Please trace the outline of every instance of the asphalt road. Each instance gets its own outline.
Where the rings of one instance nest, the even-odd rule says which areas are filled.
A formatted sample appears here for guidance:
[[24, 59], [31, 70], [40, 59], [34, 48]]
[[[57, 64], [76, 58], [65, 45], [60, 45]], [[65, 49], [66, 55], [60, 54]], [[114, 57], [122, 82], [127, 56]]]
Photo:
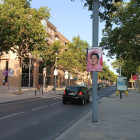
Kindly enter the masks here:
[[[42, 98], [30, 100], [20, 101], [2, 105], [0, 105], [0, 140], [51, 140], [55, 138], [64, 131], [85, 115], [90, 111], [91, 111], [92, 105], [92, 101], [91, 101], [83, 106], [77, 103], [68, 103], [65, 105], [62, 104], [62, 96], [57, 96], [57, 98], [53, 97], [49, 98]], [[98, 100], [104, 97], [109, 97], [112, 93], [116, 91], [116, 87], [108, 87], [98, 91]], [[97, 102], [100, 103], [102, 102]]]

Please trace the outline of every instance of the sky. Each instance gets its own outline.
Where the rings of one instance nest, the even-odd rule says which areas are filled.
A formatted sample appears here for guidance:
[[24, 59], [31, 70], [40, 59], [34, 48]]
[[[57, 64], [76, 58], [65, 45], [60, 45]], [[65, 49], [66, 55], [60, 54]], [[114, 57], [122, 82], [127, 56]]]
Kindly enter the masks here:
[[[90, 17], [90, 16], [92, 13], [92, 11], [88, 11], [88, 7], [84, 8], [84, 2], [81, 2], [81, 0], [75, 0], [74, 2], [70, 0], [32, 0], [31, 5], [32, 8], [36, 8], [37, 9], [40, 7], [46, 6], [50, 9], [50, 14], [51, 16], [49, 20], [57, 29], [60, 33], [64, 35], [69, 41], [72, 41], [72, 38], [79, 35], [80, 36], [82, 40], [87, 41], [92, 47], [92, 20]], [[111, 65], [111, 62], [113, 62], [116, 60], [114, 59], [107, 61], [108, 58], [104, 55], [103, 56], [103, 61], [105, 61], [110, 70], [116, 74], [116, 70], [113, 69]], [[100, 23], [99, 21], [99, 34], [98, 39], [99, 37], [99, 43], [100, 43], [102, 36], [102, 29], [104, 29], [104, 23]], [[128, 1], [130, 0], [125, 0]]]

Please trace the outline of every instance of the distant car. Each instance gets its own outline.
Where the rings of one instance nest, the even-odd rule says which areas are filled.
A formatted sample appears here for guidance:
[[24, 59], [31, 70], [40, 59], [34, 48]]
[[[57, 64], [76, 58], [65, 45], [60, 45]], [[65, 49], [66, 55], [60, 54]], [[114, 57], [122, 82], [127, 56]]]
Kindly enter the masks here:
[[86, 83], [82, 82], [78, 82], [77, 85], [80, 85], [85, 87], [89, 89], [87, 90], [91, 90], [92, 87], [91, 86], [87, 86]]
[[90, 92], [87, 88], [83, 86], [78, 85], [74, 86], [76, 85], [72, 86], [67, 86], [64, 91], [62, 100], [63, 104], [65, 104], [70, 101], [73, 101], [80, 102], [83, 106], [87, 100], [88, 103], [90, 99], [90, 95], [89, 92]]
[[[98, 83], [97, 91], [98, 89], [99, 91], [101, 87], [100, 87]], [[92, 87], [91, 85], [91, 89], [92, 91]]]
[[107, 87], [110, 85], [106, 84], [106, 88]]
[[111, 85], [114, 87], [117, 85], [113, 84]]
[[101, 83], [99, 83], [99, 87], [102, 88], [103, 86], [103, 84]]

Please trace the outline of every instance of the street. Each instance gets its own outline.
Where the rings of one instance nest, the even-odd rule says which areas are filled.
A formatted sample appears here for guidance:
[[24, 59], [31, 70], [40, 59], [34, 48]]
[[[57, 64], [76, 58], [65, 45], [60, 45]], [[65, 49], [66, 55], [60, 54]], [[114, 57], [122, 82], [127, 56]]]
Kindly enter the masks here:
[[[57, 97], [43, 98], [39, 98], [35, 99], [16, 102], [5, 104], [1, 104], [0, 107], [0, 140], [51, 140], [55, 138], [85, 115], [90, 111], [92, 107], [92, 103], [91, 98], [89, 103], [86, 103], [83, 107], [79, 104], [75, 103], [70, 103], [70, 102], [65, 105], [62, 104], [62, 95], [58, 95]], [[98, 100], [102, 99], [104, 97], [108, 97], [113, 93], [116, 91], [116, 87], [108, 87], [102, 89], [98, 91]], [[100, 101], [97, 103], [101, 103]]]

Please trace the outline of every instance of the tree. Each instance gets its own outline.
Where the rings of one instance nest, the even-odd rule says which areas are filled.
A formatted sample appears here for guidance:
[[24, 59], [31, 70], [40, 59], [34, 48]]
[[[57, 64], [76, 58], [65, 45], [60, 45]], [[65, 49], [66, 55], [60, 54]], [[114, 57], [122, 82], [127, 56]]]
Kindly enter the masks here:
[[22, 60], [27, 57], [29, 56], [27, 55], [33, 51], [43, 50], [42, 51], [46, 49], [45, 46], [47, 46], [46, 41], [47, 34], [41, 23], [41, 19], [46, 19], [50, 16], [48, 7], [41, 7], [38, 9], [31, 9], [30, 6], [30, 0], [25, 1], [21, 0], [2, 0], [4, 4], [0, 4], [0, 53], [7, 52], [11, 50], [12, 51], [17, 54], [18, 60], [19, 58], [20, 71], [19, 90], [19, 95], [21, 92], [21, 88], [22, 68]]
[[[36, 55], [42, 58], [44, 62], [42, 63], [44, 63], [44, 67], [48, 66], [51, 67], [55, 64], [56, 58], [57, 56], [58, 58], [58, 54], [60, 54], [62, 50], [62, 48], [64, 48], [60, 41], [55, 41], [53, 44], [52, 42], [50, 46], [46, 46], [44, 50], [42, 51], [43, 50], [37, 51]], [[35, 53], [34, 54], [35, 56]]]
[[113, 72], [109, 70], [109, 66], [106, 65], [105, 60], [103, 63], [103, 71], [98, 72], [98, 74], [99, 78], [103, 80], [107, 80], [112, 82], [116, 81], [117, 74], [116, 76]]
[[[140, 54], [138, 50], [139, 48], [139, 36], [140, 28], [139, 30], [140, 25], [139, 14], [140, 10], [140, 5], [136, 3], [136, 2], [132, 0], [131, 3], [126, 4], [126, 6], [122, 5], [118, 5], [118, 12], [113, 14], [111, 20], [119, 26], [120, 27], [115, 27], [114, 29], [108, 28], [110, 29], [105, 29], [103, 33], [104, 33], [104, 36], [100, 45], [104, 47], [104, 49], [109, 49], [108, 55], [111, 56], [115, 54], [117, 54], [117, 58], [121, 57], [120, 56], [125, 59], [129, 58], [130, 56], [135, 59], [136, 57], [138, 58]], [[138, 62], [138, 59], [137, 60]]]
[[129, 3], [116, 4], [117, 9], [118, 8], [117, 12], [113, 13], [110, 17], [110, 21], [111, 20], [118, 26], [113, 29], [111, 28], [106, 28], [103, 32], [104, 36], [100, 44], [104, 49], [108, 50], [108, 56], [111, 57], [116, 54], [118, 60], [121, 56], [121, 59], [126, 61], [124, 64], [127, 62], [132, 65], [136, 66], [140, 65], [140, 54], [139, 50], [140, 38], [140, 20], [139, 16], [140, 10], [140, 4], [139, 2], [135, 0], [131, 0], [131, 2]]
[[77, 73], [77, 71], [85, 71], [86, 69], [86, 50], [89, 45], [86, 41], [84, 41], [79, 37], [81, 36], [78, 36], [73, 38], [71, 43], [67, 43], [67, 45], [65, 47], [64, 51], [60, 54], [58, 56], [59, 58], [58, 63], [59, 67], [63, 70], [69, 70], [72, 74]]

